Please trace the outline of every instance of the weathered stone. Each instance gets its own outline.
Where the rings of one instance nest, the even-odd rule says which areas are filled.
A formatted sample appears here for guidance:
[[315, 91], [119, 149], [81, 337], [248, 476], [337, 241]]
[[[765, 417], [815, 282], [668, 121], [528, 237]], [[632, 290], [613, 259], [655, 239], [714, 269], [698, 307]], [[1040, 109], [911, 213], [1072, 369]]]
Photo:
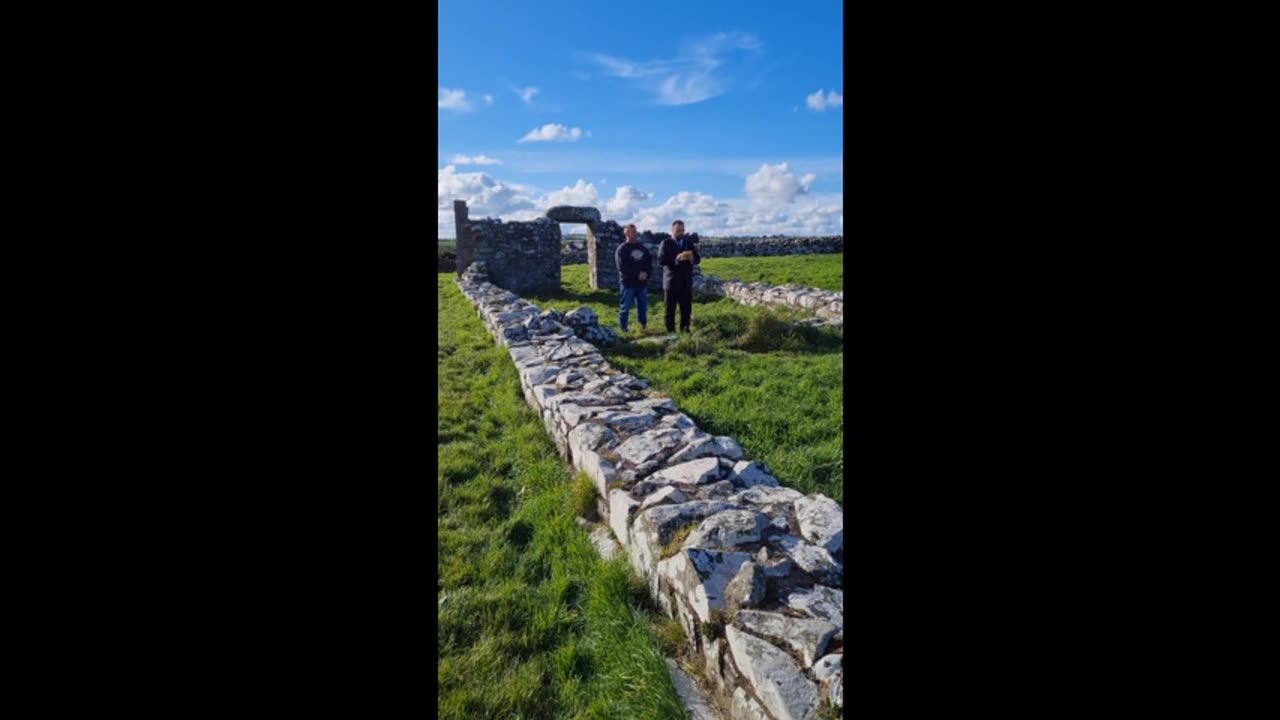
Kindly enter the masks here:
[[653, 412], [639, 413], [634, 413], [615, 411], [600, 414], [600, 420], [619, 432], [626, 433], [634, 433], [653, 424], [657, 418]]
[[646, 496], [641, 503], [640, 508], [641, 511], [663, 504], [677, 504], [687, 502], [689, 499], [687, 495], [674, 486], [665, 486]]
[[605, 497], [608, 491], [608, 484], [616, 478], [616, 470], [612, 463], [595, 452], [588, 450], [584, 450], [574, 454], [577, 464], [593, 481], [599, 495]]
[[836, 653], [824, 656], [815, 663], [813, 665], [812, 673], [815, 679], [820, 682], [824, 682], [836, 676], [842, 667], [842, 653]]
[[580, 306], [570, 311], [565, 314], [565, 322], [572, 327], [593, 325], [598, 324], [598, 316], [594, 310], [586, 306]]
[[617, 448], [618, 455], [626, 462], [634, 466], [657, 460], [663, 460], [668, 456], [678, 447], [680, 440], [680, 432], [670, 428], [659, 427], [632, 436], [620, 444]]
[[635, 510], [639, 508], [640, 503], [629, 495], [626, 491], [619, 489], [613, 489], [608, 492], [609, 508], [609, 524], [616, 538], [623, 547], [627, 547], [630, 541], [629, 536], [629, 528], [631, 524], [631, 516]]
[[604, 412], [604, 409], [600, 407], [583, 407], [572, 403], [564, 404], [556, 404], [556, 397], [552, 397], [550, 402], [554, 408], [557, 415], [571, 428], [575, 427], [584, 420]]
[[796, 565], [820, 581], [824, 581], [837, 583], [841, 581], [843, 569], [831, 556], [826, 549], [806, 542], [799, 538], [789, 535], [780, 535], [769, 538], [769, 542], [772, 546], [780, 548], [795, 561]]
[[595, 422], [584, 422], [573, 428], [568, 435], [568, 443], [575, 456], [586, 451], [597, 451], [601, 449], [613, 449], [618, 443], [618, 436], [608, 426]]
[[749, 503], [760, 506], [783, 505], [792, 505], [797, 499], [805, 497], [801, 493], [791, 488], [763, 486], [755, 486], [734, 494], [732, 498], [734, 502]]
[[843, 537], [843, 511], [837, 502], [823, 495], [818, 494], [813, 496], [800, 498], [795, 501], [796, 516], [802, 536], [806, 539], [832, 553], [841, 552]]
[[[697, 522], [710, 515], [734, 507], [723, 501], [694, 501], [672, 505], [660, 505], [638, 513], [630, 528], [630, 537], [627, 548], [633, 566], [651, 580], [651, 589], [656, 597], [656, 579], [654, 573], [661, 548], [672, 539], [674, 532], [682, 526]], [[638, 505], [638, 501], [630, 500]]]
[[734, 440], [726, 436], [718, 436], [714, 437], [706, 437], [692, 443], [686, 448], [675, 455], [671, 459], [673, 463], [679, 463], [698, 458], [711, 456], [727, 458], [731, 460], [737, 460], [743, 458], [743, 451], [740, 445]]
[[822, 585], [815, 585], [811, 588], [792, 591], [784, 600], [786, 605], [811, 617], [829, 620], [838, 627], [843, 628], [843, 591]]
[[533, 393], [538, 406], [544, 408], [548, 407], [549, 399], [556, 395], [557, 391], [554, 385], [545, 384], [541, 384], [534, 387]]
[[640, 412], [648, 410], [656, 412], [673, 413], [677, 410], [674, 400], [667, 398], [648, 398], [641, 400], [629, 403], [628, 406], [633, 412]]
[[707, 517], [686, 539], [683, 547], [716, 548], [732, 549], [742, 545], [760, 541], [762, 532], [768, 525], [768, 518], [755, 510], [741, 509], [743, 510], [729, 510]]
[[688, 430], [692, 428], [696, 428], [696, 425], [685, 413], [676, 413], [663, 416], [660, 421], [662, 424], [670, 426], [682, 431]]
[[[545, 217], [557, 223], [598, 223], [602, 221], [598, 208], [582, 206], [569, 206], [563, 205], [550, 208]], [[559, 263], [559, 248], [557, 248], [557, 263]]]
[[731, 614], [742, 608], [756, 607], [766, 596], [766, 577], [762, 569], [755, 562], [745, 562], [725, 589], [725, 599], [726, 607]]
[[748, 488], [756, 486], [764, 486], [777, 487], [779, 484], [776, 478], [768, 472], [765, 466], [758, 462], [745, 460], [735, 463], [733, 481], [740, 487]]
[[698, 622], [710, 622], [711, 611], [725, 608], [725, 590], [745, 562], [750, 562], [751, 555], [745, 553], [687, 548], [679, 551], [672, 557], [661, 561], [657, 564], [657, 573], [679, 597], [683, 598], [694, 612]]
[[677, 693], [681, 700], [691, 720], [719, 720], [718, 716], [714, 713], [703, 694], [691, 676], [676, 664], [674, 660], [666, 657], [665, 661]]
[[734, 691], [732, 697], [732, 720], [771, 720], [761, 705], [742, 688], [738, 686]]
[[557, 377], [560, 372], [560, 368], [555, 365], [541, 365], [531, 367], [523, 372], [522, 377], [526, 385], [540, 385], [552, 382]]
[[766, 708], [776, 720], [807, 720], [815, 710], [819, 701], [818, 690], [814, 683], [806, 679], [788, 655], [780, 649], [729, 624], [725, 629], [727, 640], [736, 665], [750, 682], [754, 691]]
[[721, 470], [717, 457], [708, 457], [669, 466], [656, 473], [650, 480], [656, 483], [666, 482], [693, 485], [705, 484], [717, 481], [720, 477]]
[[589, 538], [601, 556], [606, 560], [610, 560], [621, 554], [621, 548], [611, 535], [609, 528], [602, 526], [592, 531]]
[[721, 499], [729, 497], [735, 489], [732, 483], [727, 480], [722, 480], [717, 482], [699, 487], [697, 493], [700, 499]]
[[787, 556], [781, 553], [771, 554], [768, 547], [761, 547], [753, 560], [763, 571], [766, 577], [775, 578], [785, 577], [790, 574], [794, 562]]
[[789, 647], [800, 655], [805, 668], [810, 667], [821, 656], [830, 641], [839, 629], [828, 620], [795, 618], [778, 613], [750, 610], [742, 610], [737, 613], [735, 620], [738, 626], [773, 642]]

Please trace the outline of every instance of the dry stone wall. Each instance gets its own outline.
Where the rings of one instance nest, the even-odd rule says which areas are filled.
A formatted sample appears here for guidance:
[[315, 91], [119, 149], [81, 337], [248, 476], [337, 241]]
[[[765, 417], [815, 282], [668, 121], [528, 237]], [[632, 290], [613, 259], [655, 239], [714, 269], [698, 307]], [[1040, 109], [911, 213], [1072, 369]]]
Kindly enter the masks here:
[[678, 409], [673, 400], [655, 395], [644, 380], [612, 369], [595, 346], [536, 306], [487, 281], [484, 263], [472, 263], [457, 281], [499, 343], [506, 346], [518, 370], [526, 400], [539, 414], [560, 452], [594, 481], [600, 512], [616, 541], [597, 530], [592, 539], [605, 555], [620, 551], [645, 580], [658, 605], [685, 626], [689, 655], [702, 663], [709, 691], [723, 717], [786, 720], [814, 718], [825, 703], [843, 704], [843, 511], [834, 500], [781, 487], [766, 464], [749, 458], [733, 437], [709, 435]]
[[505, 223], [499, 219], [469, 220], [466, 202], [455, 200], [455, 216], [457, 244], [456, 271], [462, 273], [474, 262], [484, 262], [492, 282], [514, 292], [553, 292], [560, 289], [560, 258], [561, 232], [557, 223], [546, 217], [530, 222], [517, 222]]
[[744, 283], [734, 279], [723, 279], [710, 275], [696, 275], [695, 280], [695, 292], [714, 297], [728, 297], [744, 305], [772, 305], [804, 310], [815, 313], [821, 320], [820, 324], [842, 326], [843, 316], [843, 293], [829, 291], [792, 284], [775, 286], [762, 282]]

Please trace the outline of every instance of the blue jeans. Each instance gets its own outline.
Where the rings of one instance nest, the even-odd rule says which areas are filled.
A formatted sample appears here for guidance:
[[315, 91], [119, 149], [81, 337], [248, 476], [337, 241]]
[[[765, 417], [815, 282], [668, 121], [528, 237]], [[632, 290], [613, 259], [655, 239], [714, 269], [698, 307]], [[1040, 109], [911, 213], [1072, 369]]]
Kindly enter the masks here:
[[641, 326], [647, 326], [648, 287], [632, 288], [622, 287], [621, 292], [621, 306], [619, 320], [620, 326], [623, 331], [627, 331], [628, 318], [633, 301], [636, 306], [638, 320]]

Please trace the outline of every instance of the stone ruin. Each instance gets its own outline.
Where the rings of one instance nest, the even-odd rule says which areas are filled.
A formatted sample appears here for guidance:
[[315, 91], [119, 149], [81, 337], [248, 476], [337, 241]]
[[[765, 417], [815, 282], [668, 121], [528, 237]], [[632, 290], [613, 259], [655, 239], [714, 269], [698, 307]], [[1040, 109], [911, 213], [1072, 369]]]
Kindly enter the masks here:
[[540, 218], [536, 221], [503, 223], [500, 219], [469, 220], [466, 201], [455, 200], [454, 205], [457, 243], [456, 272], [461, 276], [473, 262], [483, 262], [491, 282], [512, 292], [554, 292], [560, 290], [561, 274], [561, 232], [558, 224], [547, 218]]
[[[545, 217], [529, 222], [505, 222], [495, 219], [469, 220], [466, 201], [454, 200], [457, 246], [455, 270], [460, 277], [474, 261], [484, 261], [489, 282], [512, 292], [553, 292], [560, 289], [562, 256], [560, 223], [583, 223], [587, 229], [587, 261], [590, 267], [590, 286], [594, 289], [618, 289], [619, 282], [614, 253], [619, 245], [625, 242], [623, 227], [613, 220], [603, 221], [598, 209], [591, 207], [557, 206], [549, 209]], [[640, 238], [654, 255], [654, 269], [648, 280], [649, 289], [660, 293], [662, 272], [657, 260], [659, 241], [669, 235], [644, 232]], [[697, 242], [696, 232], [688, 235]]]
[[456, 281], [500, 346], [504, 346], [517, 368], [525, 400], [540, 415], [559, 452], [594, 483], [600, 524], [590, 535], [603, 557], [625, 557], [664, 613], [680, 622], [686, 633], [681, 655], [699, 671], [699, 683], [670, 662], [678, 693], [700, 689], [722, 717], [784, 720], [814, 719], [829, 705], [843, 706], [843, 507], [831, 498], [782, 487], [766, 463], [751, 458], [734, 438], [706, 433], [670, 399], [651, 392], [649, 382], [611, 367], [594, 344], [561, 324], [549, 313], [488, 281], [483, 263], [475, 263]]

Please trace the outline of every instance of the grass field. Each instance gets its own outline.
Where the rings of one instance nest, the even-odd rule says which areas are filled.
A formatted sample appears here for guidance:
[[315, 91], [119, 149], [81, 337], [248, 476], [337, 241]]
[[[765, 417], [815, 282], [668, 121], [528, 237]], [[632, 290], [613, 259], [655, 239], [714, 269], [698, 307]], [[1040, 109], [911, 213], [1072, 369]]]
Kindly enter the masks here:
[[[752, 457], [767, 462], [784, 484], [806, 493], [820, 492], [843, 502], [843, 336], [835, 332], [800, 326], [788, 321], [802, 316], [799, 312], [741, 306], [728, 298], [694, 303], [691, 334], [668, 346], [628, 342], [601, 351], [613, 366], [651, 380], [655, 388], [675, 399], [679, 407], [708, 432], [735, 437]], [[721, 264], [732, 268], [746, 266], [769, 282], [780, 284], [786, 279], [819, 287], [842, 288], [842, 254], [706, 260], [703, 271], [719, 275]], [[590, 290], [586, 265], [575, 265], [563, 267], [561, 293], [525, 296], [545, 309], [568, 310], [581, 304], [594, 308], [603, 323], [618, 329], [618, 294], [616, 290]], [[663, 305], [660, 294], [650, 294], [649, 335], [663, 335]], [[639, 329], [634, 308], [630, 324], [633, 334]]]
[[624, 558], [603, 562], [575, 518], [575, 510], [588, 511], [592, 491], [583, 477], [571, 478], [535, 412], [524, 403], [514, 365], [504, 350], [496, 346], [472, 306], [455, 286], [453, 273], [438, 274], [438, 559], [438, 715], [443, 718], [685, 718], [662, 656], [680, 642], [678, 625], [655, 615], [643, 584], [632, 575]]
[[793, 283], [833, 291], [843, 291], [843, 253], [830, 254], [754, 257], [703, 258], [701, 265], [704, 273], [725, 279], [736, 279], [746, 282], [764, 281], [774, 285]]

